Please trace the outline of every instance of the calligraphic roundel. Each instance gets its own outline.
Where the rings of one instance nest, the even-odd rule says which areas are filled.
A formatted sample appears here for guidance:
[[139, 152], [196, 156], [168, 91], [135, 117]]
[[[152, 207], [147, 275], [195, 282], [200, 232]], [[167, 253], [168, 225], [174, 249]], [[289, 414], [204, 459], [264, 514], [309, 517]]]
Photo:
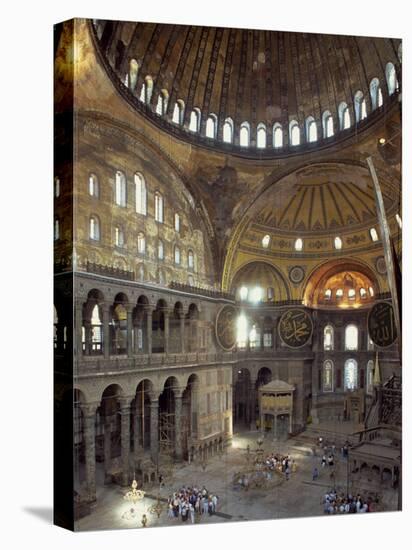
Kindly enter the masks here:
[[368, 332], [373, 343], [379, 347], [387, 347], [393, 344], [397, 337], [397, 333], [393, 308], [391, 304], [384, 301], [382, 301], [375, 304], [370, 311], [368, 317]]
[[293, 348], [300, 348], [307, 344], [311, 337], [313, 332], [313, 324], [310, 315], [302, 309], [289, 309], [282, 314], [278, 326], [278, 333], [283, 343], [287, 346]]
[[216, 318], [215, 330], [218, 343], [225, 351], [230, 351], [236, 345], [236, 323], [237, 311], [235, 307], [231, 305], [224, 305], [219, 311]]

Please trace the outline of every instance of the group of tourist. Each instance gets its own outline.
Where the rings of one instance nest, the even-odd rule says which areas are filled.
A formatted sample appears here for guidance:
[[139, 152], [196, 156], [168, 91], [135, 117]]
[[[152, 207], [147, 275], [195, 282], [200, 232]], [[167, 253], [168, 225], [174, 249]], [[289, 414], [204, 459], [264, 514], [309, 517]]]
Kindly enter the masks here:
[[168, 500], [168, 517], [171, 519], [180, 518], [184, 522], [190, 519], [191, 524], [195, 523], [196, 514], [199, 518], [203, 514], [207, 514], [212, 515], [216, 513], [218, 504], [218, 496], [209, 492], [204, 486], [200, 489], [195, 486], [193, 487], [188, 487], [184, 486], [170, 496]]
[[324, 514], [364, 513], [373, 511], [373, 505], [377, 503], [371, 498], [366, 499], [359, 494], [355, 496], [342, 494], [338, 495], [335, 490], [332, 490], [323, 496]]
[[295, 460], [291, 459], [290, 455], [282, 455], [271, 453], [264, 458], [263, 462], [265, 467], [270, 471], [277, 470], [285, 474], [285, 479], [289, 481], [291, 472], [296, 471], [296, 467]]

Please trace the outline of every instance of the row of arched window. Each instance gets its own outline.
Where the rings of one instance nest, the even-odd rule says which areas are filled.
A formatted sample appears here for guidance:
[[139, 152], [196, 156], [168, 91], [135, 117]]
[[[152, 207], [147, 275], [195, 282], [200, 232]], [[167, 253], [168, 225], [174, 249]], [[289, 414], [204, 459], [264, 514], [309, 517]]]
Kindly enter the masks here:
[[[359, 332], [358, 328], [355, 324], [351, 323], [345, 327], [344, 338], [344, 351], [357, 351], [359, 348]], [[333, 351], [335, 348], [334, 327], [329, 324], [324, 327], [323, 336], [323, 347], [324, 351]], [[373, 343], [368, 337], [367, 347], [369, 351], [373, 350]]]
[[[344, 289], [339, 287], [335, 292], [335, 298], [338, 300], [344, 299], [345, 293], [349, 301], [356, 301], [357, 293], [355, 288]], [[359, 290], [359, 298], [364, 301], [366, 298], [374, 296], [374, 290], [372, 286], [367, 289], [361, 287]], [[331, 288], [327, 288], [324, 293], [325, 300], [330, 301], [333, 297], [333, 292]]]
[[[353, 358], [348, 358], [344, 364], [344, 391], [353, 391], [360, 387], [366, 387], [366, 392], [371, 395], [373, 391], [373, 377], [374, 363], [372, 359], [368, 361], [366, 369], [366, 383], [365, 385], [364, 372], [359, 373], [358, 362]], [[341, 387], [341, 381], [336, 379], [336, 375], [340, 375], [340, 368], [336, 374], [333, 360], [328, 359], [324, 361], [322, 368], [322, 375], [321, 388], [323, 392], [333, 392], [336, 387]]]
[[[357, 123], [367, 117], [367, 110], [366, 99], [362, 90], [357, 90], [353, 98], [353, 116], [346, 102], [341, 102], [338, 107], [338, 124], [340, 130], [345, 130], [352, 126], [353, 120]], [[375, 77], [371, 81], [369, 85], [370, 102], [372, 111], [383, 105], [383, 97], [381, 85], [379, 79]], [[317, 122], [313, 116], [308, 116], [305, 121], [303, 136], [307, 143], [315, 142], [319, 139]], [[334, 120], [330, 110], [325, 110], [322, 115], [321, 126], [323, 139], [331, 138], [335, 133]], [[392, 95], [399, 87], [394, 64], [388, 61], [385, 72], [388, 95]], [[212, 139], [218, 139], [218, 116], [214, 113], [210, 113], [207, 117], [204, 129], [205, 137]], [[139, 67], [138, 62], [133, 58], [129, 65], [129, 71], [125, 76], [124, 82], [135, 94]], [[153, 90], [153, 80], [151, 76], [146, 76], [140, 89], [139, 100], [146, 104], [151, 104]], [[239, 133], [239, 144], [242, 148], [251, 146], [252, 140], [252, 133], [250, 123], [245, 121], [240, 124]], [[290, 121], [288, 130], [289, 142], [290, 146], [297, 146], [301, 144], [301, 129], [296, 119]], [[268, 127], [261, 121], [256, 127], [256, 147], [260, 149], [266, 148], [268, 144]], [[188, 130], [194, 133], [200, 133], [202, 113], [199, 108], [195, 106], [190, 113]], [[224, 143], [234, 143], [234, 120], [230, 117], [226, 117], [223, 123], [222, 132], [222, 139]], [[166, 116], [169, 100], [169, 92], [163, 88], [158, 95], [155, 112], [160, 116]], [[185, 102], [178, 98], [173, 107], [172, 122], [178, 125], [183, 125], [185, 117]], [[276, 121], [271, 129], [273, 148], [283, 148], [284, 137], [283, 126]]]

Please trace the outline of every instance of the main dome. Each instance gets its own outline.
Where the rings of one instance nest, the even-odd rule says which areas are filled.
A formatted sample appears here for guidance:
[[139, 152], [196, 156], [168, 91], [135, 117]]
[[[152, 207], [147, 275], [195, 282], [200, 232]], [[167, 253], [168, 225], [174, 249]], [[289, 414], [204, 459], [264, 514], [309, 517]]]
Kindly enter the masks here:
[[233, 147], [245, 152], [253, 150], [264, 156], [292, 149], [297, 151], [306, 145], [312, 147], [334, 143], [337, 138], [367, 124], [369, 120], [382, 114], [398, 94], [401, 76], [400, 65], [401, 41], [394, 39], [190, 26], [180, 25], [95, 20], [91, 26], [97, 47], [111, 77], [127, 98], [144, 114], [173, 133], [208, 146]]

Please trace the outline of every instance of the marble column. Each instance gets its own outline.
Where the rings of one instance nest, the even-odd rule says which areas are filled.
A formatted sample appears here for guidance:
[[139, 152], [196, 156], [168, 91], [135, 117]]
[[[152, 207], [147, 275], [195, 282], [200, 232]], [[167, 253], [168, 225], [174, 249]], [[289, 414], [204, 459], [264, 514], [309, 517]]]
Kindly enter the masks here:
[[96, 469], [95, 446], [95, 422], [97, 405], [93, 404], [94, 405], [86, 405], [83, 409], [84, 431], [85, 459], [85, 472], [86, 482], [87, 500], [93, 503], [96, 499]]
[[109, 418], [106, 418], [104, 425], [104, 480], [105, 484], [111, 483], [110, 466], [111, 468], [111, 423]]
[[151, 399], [150, 406], [150, 447], [152, 460], [156, 463], [158, 462], [159, 444], [159, 431], [158, 426], [159, 406], [158, 397]]
[[165, 309], [164, 311], [163, 309], [164, 319], [164, 353], [168, 354], [169, 352], [169, 311]]
[[146, 351], [148, 355], [152, 355], [152, 309], [147, 309], [146, 312], [146, 343], [147, 349]]
[[133, 312], [131, 307], [130, 306], [127, 310], [127, 354], [130, 358], [133, 354]]
[[175, 394], [175, 454], [176, 460], [182, 460], [182, 443], [181, 439], [182, 435], [181, 430], [182, 405], [182, 393], [178, 394]]
[[130, 404], [121, 404], [121, 451], [122, 473], [122, 485], [126, 487], [129, 483], [129, 466], [130, 444]]
[[102, 312], [103, 334], [103, 348], [104, 356], [107, 360], [110, 356], [110, 338], [109, 315], [109, 305], [103, 303], [102, 308]]
[[182, 312], [180, 319], [180, 341], [181, 343], [180, 350], [182, 354], [185, 353], [185, 316]]

